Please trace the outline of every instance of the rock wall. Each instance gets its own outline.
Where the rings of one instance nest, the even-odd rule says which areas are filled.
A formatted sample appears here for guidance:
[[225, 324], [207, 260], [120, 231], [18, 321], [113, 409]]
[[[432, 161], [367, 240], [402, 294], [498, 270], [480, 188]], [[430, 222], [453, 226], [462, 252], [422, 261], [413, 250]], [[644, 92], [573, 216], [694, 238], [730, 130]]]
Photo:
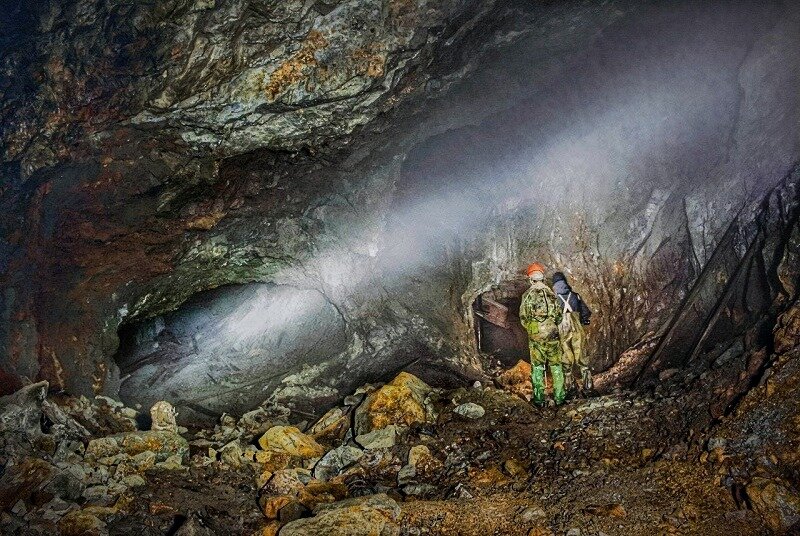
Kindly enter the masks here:
[[[470, 307], [476, 296], [518, 273], [534, 257], [564, 269], [595, 309], [596, 366], [608, 368], [623, 349], [664, 327], [712, 260], [732, 222], [771, 189], [800, 157], [798, 86], [800, 79], [800, 14], [793, 4], [753, 2], [717, 9], [688, 1], [668, 8], [651, 3], [521, 5], [511, 2], [344, 2], [340, 3], [184, 2], [123, 6], [79, 0], [17, 8], [3, 27], [2, 126], [3, 181], [0, 187], [0, 372], [9, 391], [26, 379], [42, 378], [69, 392], [140, 392], [144, 384], [122, 382], [116, 360], [119, 327], [169, 314], [196, 293], [226, 285], [259, 282], [309, 295], [334, 323], [337, 343], [311, 358], [289, 359], [278, 384], [265, 371], [240, 382], [232, 375], [224, 396], [213, 382], [192, 381], [193, 396], [210, 395], [200, 412], [258, 402], [239, 398], [246, 384], [263, 384], [276, 398], [306, 410], [403, 367], [418, 367], [418, 374], [479, 378]], [[181, 386], [156, 373], [146, 388], [181, 400]], [[198, 355], [226, 344], [217, 339]], [[166, 367], [174, 353], [157, 361]]]

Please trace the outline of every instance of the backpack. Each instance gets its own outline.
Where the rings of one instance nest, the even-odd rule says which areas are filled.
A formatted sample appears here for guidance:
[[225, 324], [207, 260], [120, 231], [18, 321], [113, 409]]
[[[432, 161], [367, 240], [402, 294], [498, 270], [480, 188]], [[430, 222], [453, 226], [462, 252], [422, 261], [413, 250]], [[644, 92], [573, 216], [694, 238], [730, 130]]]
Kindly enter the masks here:
[[558, 327], [560, 333], [563, 337], [570, 333], [573, 329], [573, 322], [571, 314], [573, 311], [569, 303], [572, 293], [570, 292], [566, 299], [559, 295], [559, 299], [561, 299], [564, 304], [562, 314], [562, 319]]

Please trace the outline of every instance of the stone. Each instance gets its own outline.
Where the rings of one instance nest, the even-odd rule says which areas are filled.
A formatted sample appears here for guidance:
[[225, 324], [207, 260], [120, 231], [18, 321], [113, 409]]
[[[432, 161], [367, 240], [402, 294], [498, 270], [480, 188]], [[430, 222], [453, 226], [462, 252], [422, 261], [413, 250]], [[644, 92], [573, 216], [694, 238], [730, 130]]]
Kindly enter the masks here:
[[392, 447], [396, 444], [397, 436], [397, 427], [394, 425], [388, 425], [388, 426], [376, 429], [368, 433], [356, 436], [355, 441], [366, 450], [383, 449]]
[[180, 527], [174, 534], [176, 536], [216, 536], [217, 532], [206, 526], [195, 515], [191, 515]]
[[69, 512], [78, 509], [78, 505], [72, 502], [68, 502], [58, 498], [55, 498], [50, 501], [41, 507], [42, 515], [43, 519], [53, 522], [56, 522]]
[[172, 470], [183, 470], [188, 468], [183, 465], [183, 456], [176, 454], [166, 458], [163, 462], [159, 462], [155, 464], [155, 467], [159, 469], [171, 471]]
[[503, 466], [505, 470], [512, 478], [525, 477], [528, 473], [526, 464], [525, 464], [518, 460], [513, 458], [511, 458], [504, 461]]
[[357, 407], [354, 420], [356, 436], [362, 435], [377, 429], [381, 429], [390, 425], [403, 426], [409, 426], [415, 423], [433, 422], [435, 416], [431, 407], [426, 401], [428, 395], [432, 392], [432, 388], [415, 376], [406, 372], [402, 372], [391, 381], [379, 389], [369, 394], [363, 402]]
[[535, 506], [537, 507], [529, 507], [525, 508], [517, 515], [517, 519], [522, 523], [531, 523], [532, 521], [546, 517], [545, 511], [541, 507]]
[[[85, 428], [68, 416], [57, 406], [46, 400], [49, 385], [46, 381], [25, 386], [10, 395], [0, 397], [0, 451], [0, 463], [5, 463], [12, 458], [20, 459], [27, 456], [54, 455], [58, 443], [65, 440], [81, 441], [89, 437], [89, 433]], [[41, 425], [45, 419], [51, 423], [48, 433], [44, 433]]]
[[68, 469], [59, 469], [56, 473], [42, 489], [42, 492], [57, 498], [69, 501], [77, 501], [81, 496], [85, 488], [83, 481], [83, 472], [77, 467], [71, 467]]
[[262, 435], [258, 442], [261, 448], [265, 451], [279, 453], [283, 453], [293, 457], [304, 459], [308, 459], [322, 456], [324, 449], [311, 437], [301, 432], [298, 428], [291, 426], [274, 426]]
[[263, 471], [267, 471], [274, 472], [286, 468], [292, 460], [292, 456], [284, 452], [268, 451], [259, 451], [255, 453], [255, 462], [261, 465]]
[[568, 529], [565, 536], [581, 536], [581, 530], [578, 528], [572, 528]]
[[515, 366], [501, 374], [497, 379], [498, 383], [506, 390], [526, 400], [530, 399], [532, 387], [531, 382], [531, 367], [530, 363], [524, 360], [519, 360]]
[[353, 394], [349, 395], [344, 398], [343, 403], [346, 406], [358, 406], [366, 397], [366, 393], [362, 392], [361, 393]]
[[412, 482], [416, 476], [416, 469], [414, 465], [407, 464], [401, 468], [398, 472], [397, 477], [397, 482], [399, 486], [403, 486], [408, 484]]
[[327, 480], [342, 473], [348, 467], [359, 460], [364, 454], [363, 450], [349, 445], [343, 445], [326, 453], [315, 465], [313, 471], [314, 477], [320, 480]]
[[481, 488], [499, 486], [508, 483], [508, 479], [496, 466], [492, 465], [485, 469], [476, 471], [474, 474], [471, 474], [470, 484], [476, 487]]
[[177, 434], [177, 428], [176, 417], [177, 413], [174, 407], [168, 401], [158, 401], [150, 409], [151, 420], [152, 418], [151, 430], [156, 431], [163, 431], [172, 432]]
[[403, 487], [402, 489], [405, 494], [411, 496], [423, 496], [432, 494], [436, 492], [437, 488], [430, 484], [410, 484]]
[[188, 441], [176, 433], [165, 431], [140, 431], [119, 434], [91, 440], [86, 448], [86, 456], [90, 459], [97, 459], [122, 454], [133, 456], [149, 451], [155, 454], [157, 462], [162, 462], [172, 456], [176, 455], [182, 458], [188, 455], [189, 451]]
[[400, 532], [399, 520], [400, 514], [400, 509], [396, 502], [384, 494], [365, 496], [318, 506], [314, 511], [315, 516], [311, 518], [300, 519], [287, 524], [281, 529], [280, 536], [315, 536], [323, 534], [327, 536], [398, 536]]
[[26, 458], [17, 463], [6, 467], [4, 472], [0, 479], [0, 511], [6, 510], [20, 500], [26, 500], [34, 492], [51, 479], [56, 472], [56, 468], [43, 460], [35, 458]]
[[778, 481], [773, 481], [765, 478], [757, 477], [745, 488], [753, 508], [762, 518], [770, 529], [778, 533], [783, 533], [800, 521], [800, 495]]
[[224, 446], [219, 450], [220, 460], [233, 468], [237, 468], [241, 467], [243, 460], [243, 451], [239, 440], [234, 440]]
[[59, 534], [62, 536], [106, 536], [108, 532], [106, 524], [96, 516], [81, 510], [77, 510], [69, 513], [62, 518], [58, 523]]
[[110, 494], [108, 486], [104, 485], [98, 485], [94, 486], [88, 487], [83, 491], [82, 496], [89, 502], [97, 502], [105, 500], [103, 499], [108, 499]]
[[265, 495], [259, 498], [259, 504], [262, 512], [267, 519], [278, 519], [280, 510], [291, 502], [295, 498], [291, 495], [283, 495], [273, 496]]
[[146, 486], [146, 482], [143, 477], [139, 475], [133, 474], [134, 475], [129, 475], [123, 478], [123, 484], [130, 488], [134, 488]]
[[133, 456], [127, 456], [119, 462], [116, 472], [114, 473], [117, 478], [132, 474], [140, 474], [154, 467], [156, 463], [157, 457], [155, 453], [151, 451], [145, 451]]
[[316, 440], [320, 440], [324, 439], [333, 440], [341, 440], [350, 427], [350, 413], [346, 413], [340, 408], [336, 407], [331, 409], [316, 422], [311, 427], [307, 432]]
[[288, 523], [302, 518], [306, 516], [310, 513], [310, 509], [300, 502], [301, 501], [293, 500], [280, 509], [278, 513], [278, 519], [283, 523]]
[[283, 416], [278, 414], [263, 407], [259, 407], [242, 415], [236, 423], [236, 427], [243, 431], [249, 437], [260, 436], [269, 429], [277, 424], [281, 424], [283, 420]]
[[425, 445], [414, 445], [409, 451], [408, 460], [408, 464], [416, 467], [421, 463], [431, 458], [431, 453], [429, 448]]
[[482, 418], [485, 414], [485, 409], [481, 406], [475, 403], [470, 402], [462, 404], [455, 407], [453, 411], [456, 414], [469, 419], [478, 419]]
[[285, 469], [275, 472], [262, 489], [262, 493], [277, 495], [296, 495], [304, 488], [304, 484], [299, 475], [297, 469]]
[[724, 450], [726, 447], [728, 442], [727, 439], [720, 437], [713, 437], [708, 440], [707, 449], [710, 452], [717, 448], [721, 448]]
[[276, 521], [270, 521], [255, 532], [250, 536], [277, 536], [279, 531], [282, 526], [280, 522]]
[[328, 481], [313, 480], [307, 483], [297, 496], [300, 502], [312, 510], [321, 504], [327, 504], [342, 500], [348, 496], [349, 492], [348, 488], [341, 479], [333, 479]]

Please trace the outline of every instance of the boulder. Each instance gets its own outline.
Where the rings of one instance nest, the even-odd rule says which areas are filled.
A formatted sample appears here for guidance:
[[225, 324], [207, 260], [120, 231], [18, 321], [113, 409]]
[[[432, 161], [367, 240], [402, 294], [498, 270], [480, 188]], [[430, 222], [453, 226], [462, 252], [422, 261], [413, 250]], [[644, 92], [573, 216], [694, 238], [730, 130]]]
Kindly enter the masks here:
[[298, 428], [291, 426], [275, 426], [266, 431], [259, 440], [259, 445], [264, 451], [276, 453], [283, 453], [289, 456], [304, 459], [309, 459], [322, 456], [324, 449], [311, 437], [301, 432]]
[[162, 462], [173, 456], [185, 457], [189, 451], [188, 441], [176, 433], [167, 431], [142, 431], [118, 434], [91, 440], [86, 449], [86, 457], [93, 460], [120, 455], [135, 456], [149, 451], [155, 454], [156, 462]]
[[350, 412], [345, 412], [342, 408], [336, 407], [330, 410], [311, 427], [308, 432], [315, 440], [341, 440], [350, 427], [351, 421]]
[[531, 367], [530, 363], [524, 360], [519, 360], [515, 366], [501, 374], [497, 379], [498, 383], [506, 390], [521, 397], [526, 400], [530, 399], [532, 387], [531, 382]]
[[329, 536], [394, 536], [400, 534], [399, 520], [400, 509], [396, 502], [384, 494], [348, 499], [334, 503], [321, 505], [316, 508], [314, 517], [296, 520], [284, 526], [280, 532], [281, 536], [316, 536], [322, 534]]
[[753, 508], [763, 519], [770, 528], [777, 533], [783, 533], [800, 521], [800, 495], [781, 483], [764, 478], [754, 478], [750, 485], [745, 488]]
[[414, 445], [409, 451], [408, 460], [408, 464], [416, 467], [417, 465], [431, 457], [431, 453], [429, 448], [424, 445]]
[[16, 464], [8, 466], [0, 479], [0, 511], [7, 510], [20, 500], [25, 500], [35, 491], [51, 479], [56, 472], [56, 468], [43, 460], [34, 458], [27, 458]]
[[166, 431], [176, 433], [178, 432], [177, 428], [176, 417], [177, 413], [174, 407], [167, 401], [158, 401], [151, 407], [150, 412], [152, 422], [151, 426], [151, 430], [156, 431]]
[[[41, 454], [52, 455], [56, 452], [59, 443], [66, 440], [81, 441], [89, 437], [89, 432], [82, 426], [67, 415], [57, 406], [46, 400], [49, 385], [46, 381], [26, 386], [11, 394], [0, 398], [0, 463], [6, 463], [9, 459]], [[43, 431], [42, 423], [45, 419], [50, 423], [47, 432]]]
[[361, 449], [347, 445], [343, 445], [326, 453], [317, 463], [314, 468], [314, 477], [320, 480], [327, 480], [340, 474], [345, 469], [360, 459], [364, 454]]
[[431, 387], [415, 376], [406, 372], [401, 372], [397, 377], [379, 389], [369, 394], [357, 408], [355, 414], [355, 429], [356, 435], [362, 435], [391, 425], [406, 426], [416, 423], [433, 422], [435, 418], [432, 408], [427, 402], [428, 395], [433, 391]]
[[93, 514], [81, 510], [77, 510], [69, 513], [58, 522], [59, 535], [63, 536], [104, 536], [108, 534], [106, 523]]
[[244, 452], [240, 443], [237, 439], [223, 446], [219, 451], [220, 460], [233, 468], [238, 468], [242, 465]]
[[297, 469], [285, 469], [275, 472], [265, 485], [262, 491], [266, 494], [279, 495], [296, 495], [302, 490], [305, 485]]
[[263, 407], [259, 407], [242, 415], [236, 423], [236, 427], [243, 432], [245, 436], [250, 437], [260, 436], [274, 426], [285, 423], [285, 415], [274, 409], [270, 409]]
[[478, 419], [482, 418], [485, 414], [485, 409], [481, 406], [475, 403], [470, 402], [462, 404], [453, 409], [454, 413], [465, 418], [472, 419]]
[[376, 429], [368, 433], [356, 436], [355, 441], [366, 450], [390, 448], [396, 444], [397, 434], [397, 427], [394, 425], [390, 425], [383, 428]]

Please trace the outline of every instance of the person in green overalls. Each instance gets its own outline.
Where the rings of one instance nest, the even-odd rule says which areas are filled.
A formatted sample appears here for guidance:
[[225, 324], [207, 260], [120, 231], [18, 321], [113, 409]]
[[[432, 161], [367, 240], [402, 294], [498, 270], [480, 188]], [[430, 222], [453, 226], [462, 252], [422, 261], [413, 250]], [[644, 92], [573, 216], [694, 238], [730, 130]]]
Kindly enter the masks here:
[[564, 375], [561, 364], [562, 352], [558, 327], [562, 319], [562, 310], [557, 301], [555, 294], [545, 283], [545, 267], [539, 263], [532, 263], [526, 270], [532, 286], [523, 294], [519, 315], [522, 325], [528, 334], [531, 359], [533, 392], [531, 401], [538, 406], [545, 405], [545, 366], [549, 367], [553, 385], [553, 398], [556, 405], [563, 403], [565, 398]]

